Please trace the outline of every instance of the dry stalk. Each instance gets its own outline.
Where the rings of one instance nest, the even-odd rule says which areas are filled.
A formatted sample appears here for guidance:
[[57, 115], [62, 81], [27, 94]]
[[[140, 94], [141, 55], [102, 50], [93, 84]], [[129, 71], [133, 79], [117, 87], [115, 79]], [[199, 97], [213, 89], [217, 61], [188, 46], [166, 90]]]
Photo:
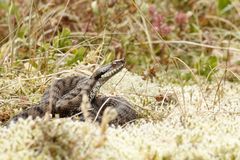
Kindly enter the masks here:
[[80, 106], [82, 112], [84, 117], [85, 121], [90, 122], [91, 122], [91, 120], [90, 115], [88, 111], [91, 109], [91, 105], [89, 101], [89, 98], [86, 93], [83, 93], [82, 96], [82, 102]]
[[99, 139], [94, 146], [96, 147], [94, 148], [98, 148], [102, 146], [103, 146], [103, 145], [107, 138], [106, 136], [106, 132], [108, 128], [110, 122], [116, 118], [117, 117], [117, 113], [115, 109], [109, 107], [105, 109], [103, 115], [102, 121], [100, 125], [101, 133], [101, 135]]

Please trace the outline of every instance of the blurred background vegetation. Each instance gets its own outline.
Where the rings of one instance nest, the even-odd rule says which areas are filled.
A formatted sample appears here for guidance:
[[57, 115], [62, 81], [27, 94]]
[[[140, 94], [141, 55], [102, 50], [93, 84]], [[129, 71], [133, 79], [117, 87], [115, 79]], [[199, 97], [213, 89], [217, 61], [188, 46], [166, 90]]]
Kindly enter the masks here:
[[211, 80], [214, 74], [218, 72], [223, 72], [225, 78], [231, 81], [239, 81], [240, 65], [240, 50], [239, 46], [240, 36], [240, 2], [236, 0], [119, 0], [97, 0], [95, 1], [85, 0], [0, 0], [0, 74], [4, 75], [4, 73], [40, 72], [42, 74], [49, 74], [75, 65], [80, 62], [85, 63], [94, 63], [103, 64], [115, 59], [125, 57], [127, 62], [127, 68], [133, 72], [140, 74], [145, 78], [153, 78], [160, 72], [164, 72], [169, 73], [173, 76], [172, 81], [179, 76], [185, 83], [194, 78], [193, 75], [201, 76]]

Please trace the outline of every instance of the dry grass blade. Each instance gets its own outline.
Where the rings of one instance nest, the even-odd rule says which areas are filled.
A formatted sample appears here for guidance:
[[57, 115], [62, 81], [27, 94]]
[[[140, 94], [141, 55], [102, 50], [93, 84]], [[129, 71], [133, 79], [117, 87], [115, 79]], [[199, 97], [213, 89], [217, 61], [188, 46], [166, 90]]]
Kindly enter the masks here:
[[89, 111], [91, 107], [91, 104], [90, 104], [88, 95], [85, 93], [83, 93], [82, 96], [82, 102], [80, 106], [82, 112], [85, 120], [88, 122], [91, 122], [92, 121], [90, 117]]

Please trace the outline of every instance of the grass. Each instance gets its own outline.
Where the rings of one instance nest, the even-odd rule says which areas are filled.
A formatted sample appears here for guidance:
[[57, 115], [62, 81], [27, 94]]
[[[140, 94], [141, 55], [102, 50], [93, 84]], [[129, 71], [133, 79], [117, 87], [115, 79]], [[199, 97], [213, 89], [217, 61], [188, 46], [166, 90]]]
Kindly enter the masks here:
[[[54, 78], [77, 74], [85, 74], [90, 75], [94, 69], [101, 65], [122, 57], [126, 58], [126, 68], [102, 87], [100, 93], [108, 95], [119, 95], [125, 97], [133, 104], [142, 118], [133, 124], [127, 124], [123, 127], [108, 127], [107, 123], [110, 117], [106, 114], [106, 122], [100, 125], [87, 122], [79, 122], [68, 119], [38, 120], [34, 121], [30, 120], [22, 121], [7, 128], [0, 127], [0, 159], [101, 159], [239, 159], [239, 109], [239, 66], [240, 62], [239, 47], [239, 2], [232, 0], [166, 1], [108, 1], [64, 0], [48, 2], [40, 1], [25, 1], [13, 0], [0, 2], [0, 119], [3, 123], [15, 114], [33, 104], [38, 102], [44, 91]], [[172, 102], [167, 105], [161, 101], [164, 99]]]

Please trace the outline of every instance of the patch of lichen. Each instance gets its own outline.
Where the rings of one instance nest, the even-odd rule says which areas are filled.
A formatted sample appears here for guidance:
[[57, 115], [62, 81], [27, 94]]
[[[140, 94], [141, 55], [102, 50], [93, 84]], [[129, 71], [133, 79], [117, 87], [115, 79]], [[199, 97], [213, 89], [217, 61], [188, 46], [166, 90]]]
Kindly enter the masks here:
[[[239, 134], [240, 130], [239, 111], [239, 88], [236, 87], [236, 83], [225, 82], [219, 84], [218, 82], [206, 85], [197, 84], [189, 86], [180, 86], [171, 84], [167, 82], [160, 84], [143, 80], [141, 76], [131, 73], [125, 69], [111, 79], [102, 87], [99, 94], [123, 96], [131, 102], [139, 113], [143, 118], [132, 124], [128, 124], [123, 127], [109, 127], [106, 131], [106, 126], [87, 122], [74, 121], [70, 119], [57, 119], [47, 120], [43, 119], [31, 120], [21, 120], [16, 124], [12, 124], [7, 128], [2, 126], [0, 129], [0, 159], [105, 159], [161, 159], [165, 158], [170, 159], [229, 159], [233, 157], [238, 159], [240, 151]], [[168, 104], [162, 105], [159, 101], [159, 94], [175, 93], [178, 104]], [[74, 69], [61, 76], [68, 76], [76, 73]], [[35, 98], [39, 99], [42, 91], [38, 91]], [[46, 85], [45, 81], [36, 81]], [[11, 103], [17, 103], [16, 100]]]
[[97, 125], [91, 123], [74, 121], [67, 119], [56, 119], [49, 121], [38, 119], [34, 121], [29, 119], [12, 125], [8, 128], [0, 128], [0, 159], [60, 159], [143, 159], [154, 158], [161, 159], [165, 157], [171, 157], [171, 159], [228, 159], [235, 156], [237, 160], [239, 155], [240, 144], [238, 140], [240, 128], [239, 122], [240, 121], [230, 116], [217, 117], [215, 120], [211, 118], [205, 118], [199, 117], [188, 117], [192, 124], [184, 126], [178, 121], [171, 122], [169, 119], [162, 122], [155, 123], [151, 122], [141, 122], [129, 125], [124, 128], [119, 128], [111, 127], [106, 131], [104, 141], [102, 141], [101, 128]]
[[4, 159], [26, 159], [30, 158], [44, 159], [48, 158], [53, 159], [79, 159], [84, 158], [89, 156], [88, 150], [93, 150], [94, 146], [93, 143], [95, 143], [100, 136], [100, 132], [98, 132], [98, 128], [92, 124], [90, 124], [79, 122], [74, 122], [69, 119], [63, 119], [61, 120], [57, 119], [50, 121], [40, 119], [34, 120], [29, 119], [27, 120], [21, 120], [16, 124], [12, 124], [7, 128], [1, 128], [1, 138], [0, 142], [1, 146], [0, 153], [0, 157]]

